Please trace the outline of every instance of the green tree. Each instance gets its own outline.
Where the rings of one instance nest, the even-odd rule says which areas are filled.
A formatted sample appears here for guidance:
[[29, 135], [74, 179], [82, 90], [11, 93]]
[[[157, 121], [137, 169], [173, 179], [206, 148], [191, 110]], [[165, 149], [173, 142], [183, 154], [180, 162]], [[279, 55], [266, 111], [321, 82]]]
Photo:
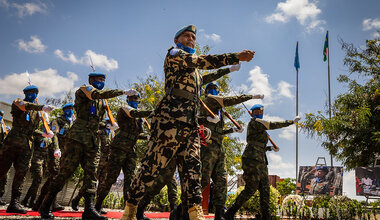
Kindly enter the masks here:
[[348, 67], [348, 74], [343, 74], [338, 77], [338, 81], [347, 85], [348, 89], [346, 93], [339, 95], [334, 101], [332, 108], [333, 117], [328, 120], [320, 110], [314, 114], [307, 114], [305, 120], [301, 126], [310, 136], [319, 136], [322, 141], [322, 146], [325, 148], [349, 169], [352, 169], [358, 166], [367, 166], [373, 164], [376, 156], [380, 156], [380, 74], [380, 39], [366, 40], [365, 48], [355, 48], [354, 45], [341, 41], [342, 49], [347, 53], [343, 63]]
[[283, 181], [277, 182], [277, 186], [276, 188], [279, 192], [281, 196], [285, 196], [291, 194], [295, 194], [296, 188], [296, 183], [294, 178], [285, 178]]

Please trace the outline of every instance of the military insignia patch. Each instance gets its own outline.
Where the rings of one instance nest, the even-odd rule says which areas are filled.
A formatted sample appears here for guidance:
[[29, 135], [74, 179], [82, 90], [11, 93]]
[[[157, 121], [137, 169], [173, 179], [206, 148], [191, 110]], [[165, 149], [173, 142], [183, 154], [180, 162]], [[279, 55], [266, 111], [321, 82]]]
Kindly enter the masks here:
[[91, 86], [87, 86], [86, 89], [88, 91], [90, 91], [94, 88]]
[[56, 130], [56, 126], [52, 126], [51, 130], [55, 131]]
[[24, 105], [24, 102], [22, 101], [20, 102], [19, 103], [20, 106]]

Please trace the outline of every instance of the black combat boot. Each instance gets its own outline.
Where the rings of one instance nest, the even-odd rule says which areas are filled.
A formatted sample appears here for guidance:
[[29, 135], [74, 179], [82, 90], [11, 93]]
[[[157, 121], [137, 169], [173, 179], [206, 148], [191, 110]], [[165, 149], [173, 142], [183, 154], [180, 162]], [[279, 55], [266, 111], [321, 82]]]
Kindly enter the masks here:
[[55, 198], [52, 205], [52, 212], [54, 212], [61, 211], [65, 209], [64, 206], [62, 206], [59, 204], [58, 203], [56, 200], [56, 198]]
[[28, 211], [24, 209], [20, 203], [19, 204], [18, 198], [12, 199], [14, 198], [12, 198], [10, 203], [8, 207], [7, 208], [6, 212], [9, 213], [15, 213], [26, 214], [27, 212]]
[[85, 193], [84, 197], [85, 199], [85, 207], [84, 211], [82, 215], [82, 220], [107, 220], [107, 217], [101, 215], [95, 210], [94, 203], [94, 194], [89, 193]]
[[140, 203], [138, 207], [136, 216], [137, 220], [148, 220], [151, 218], [146, 217], [144, 213], [145, 210], [150, 201], [149, 199], [149, 202], [147, 202], [144, 200], [141, 202]]
[[79, 209], [79, 204], [81, 197], [82, 199], [82, 194], [79, 192], [76, 197], [75, 196], [71, 203], [71, 206], [73, 210], [78, 211]]
[[224, 211], [224, 207], [222, 206], [216, 206], [215, 209], [215, 215], [214, 219], [217, 220], [225, 220], [224, 215], [225, 214]]
[[6, 205], [6, 202], [0, 198], [0, 206], [5, 205]]
[[26, 207], [32, 208], [33, 207], [35, 203], [35, 199], [36, 195], [35, 194], [31, 196], [29, 202], [28, 206]]
[[39, 212], [41, 216], [41, 219], [54, 219], [54, 216], [51, 211], [51, 207], [54, 200], [56, 196], [57, 195], [50, 192], [45, 196], [45, 197], [39, 209]]
[[239, 210], [239, 207], [236, 206], [236, 204], [233, 204], [227, 211], [224, 216], [225, 220], [234, 220], [235, 213]]
[[107, 210], [106, 212], [102, 207], [102, 203], [101, 205], [100, 201], [97, 200], [95, 204], [95, 208], [98, 213], [103, 214], [107, 214]]
[[39, 195], [37, 200], [32, 208], [33, 211], [38, 211], [41, 205], [44, 198], [44, 197], [43, 195]]

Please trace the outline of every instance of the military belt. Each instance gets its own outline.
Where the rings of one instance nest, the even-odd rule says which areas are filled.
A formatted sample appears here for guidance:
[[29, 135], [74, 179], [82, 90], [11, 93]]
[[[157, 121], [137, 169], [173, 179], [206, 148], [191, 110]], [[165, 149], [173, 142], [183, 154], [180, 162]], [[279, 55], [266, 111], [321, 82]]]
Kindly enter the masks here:
[[184, 98], [190, 100], [195, 100], [196, 94], [189, 92], [188, 91], [175, 88], [171, 88], [166, 91], [166, 94], [171, 95], [180, 96], [178, 97]]

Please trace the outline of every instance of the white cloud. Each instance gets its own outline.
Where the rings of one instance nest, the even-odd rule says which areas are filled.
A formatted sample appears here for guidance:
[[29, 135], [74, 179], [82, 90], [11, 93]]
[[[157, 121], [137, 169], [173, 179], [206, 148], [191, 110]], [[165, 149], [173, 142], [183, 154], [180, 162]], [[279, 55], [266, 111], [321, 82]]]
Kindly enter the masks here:
[[33, 3], [26, 3], [22, 4], [14, 3], [16, 2], [11, 3], [6, 0], [1, 0], [0, 2], [0, 6], [10, 9], [15, 9], [17, 12], [17, 16], [21, 18], [25, 17], [26, 16], [30, 16], [36, 13], [42, 13], [40, 14], [47, 13], [47, 5], [40, 1]]
[[250, 83], [250, 85], [241, 84], [238, 89], [240, 91], [244, 91], [249, 94], [264, 94], [264, 100], [249, 100], [247, 105], [253, 105], [258, 103], [266, 105], [272, 105], [275, 100], [279, 100], [283, 97], [291, 99], [294, 97], [289, 89], [295, 87], [287, 82], [283, 81], [278, 83], [277, 88], [273, 88], [269, 81], [269, 75], [264, 73], [259, 66], [255, 66], [252, 70], [249, 71], [248, 83]]
[[380, 27], [380, 19], [376, 18], [374, 19], [369, 19], [371, 18], [363, 20], [363, 31], [367, 31], [373, 29], [379, 29]]
[[31, 40], [27, 42], [24, 42], [26, 41], [20, 39], [17, 41], [19, 50], [23, 50], [29, 53], [42, 53], [46, 50], [47, 46], [45, 46], [37, 36], [31, 36], [30, 38]]
[[146, 71], [147, 74], [149, 74], [153, 73], [153, 67], [150, 65], [149, 65], [147, 70]]
[[[58, 74], [57, 70], [50, 68], [45, 70], [36, 70], [32, 73], [29, 73], [32, 84], [37, 86], [39, 89], [39, 96], [54, 97], [58, 94], [62, 92], [66, 92], [74, 88], [74, 82], [78, 80], [78, 75], [72, 72], [67, 72], [65, 77]], [[27, 85], [28, 80], [27, 73], [23, 72], [24, 73], [14, 73], [7, 75], [3, 78], [0, 78], [0, 94], [5, 95], [21, 95], [23, 90]]]
[[268, 170], [269, 174], [273, 175], [277, 175], [281, 178], [285, 178], [290, 177], [294, 178], [295, 176], [295, 165], [292, 163], [284, 161], [283, 160], [279, 153], [268, 152], [267, 155], [269, 161], [268, 162]]
[[307, 28], [307, 32], [318, 28], [322, 30], [324, 29], [320, 26], [326, 22], [318, 19], [318, 15], [322, 12], [317, 6], [316, 1], [302, 0], [286, 0], [286, 2], [282, 2], [278, 3], [276, 8], [276, 12], [266, 17], [265, 20], [268, 23], [280, 22], [284, 23], [289, 22], [290, 18], [295, 17], [299, 23]]
[[374, 34], [373, 32], [373, 38], [380, 38], [380, 33], [379, 32], [375, 32]]
[[205, 39], [207, 41], [211, 41], [215, 43], [221, 43], [222, 41], [221, 36], [215, 33], [209, 34], [206, 33], [204, 29], [199, 29], [198, 34], [200, 39]]
[[66, 62], [70, 62], [74, 64], [79, 64], [88, 66], [92, 65], [91, 64], [90, 56], [91, 58], [95, 68], [98, 68], [109, 71], [116, 69], [118, 69], [118, 63], [115, 59], [111, 58], [109, 58], [106, 56], [102, 54], [98, 54], [94, 52], [91, 50], [87, 50], [83, 56], [79, 58], [76, 57], [76, 56], [73, 52], [69, 51], [66, 57], [64, 54], [61, 50], [57, 49], [54, 53], [59, 58]]

